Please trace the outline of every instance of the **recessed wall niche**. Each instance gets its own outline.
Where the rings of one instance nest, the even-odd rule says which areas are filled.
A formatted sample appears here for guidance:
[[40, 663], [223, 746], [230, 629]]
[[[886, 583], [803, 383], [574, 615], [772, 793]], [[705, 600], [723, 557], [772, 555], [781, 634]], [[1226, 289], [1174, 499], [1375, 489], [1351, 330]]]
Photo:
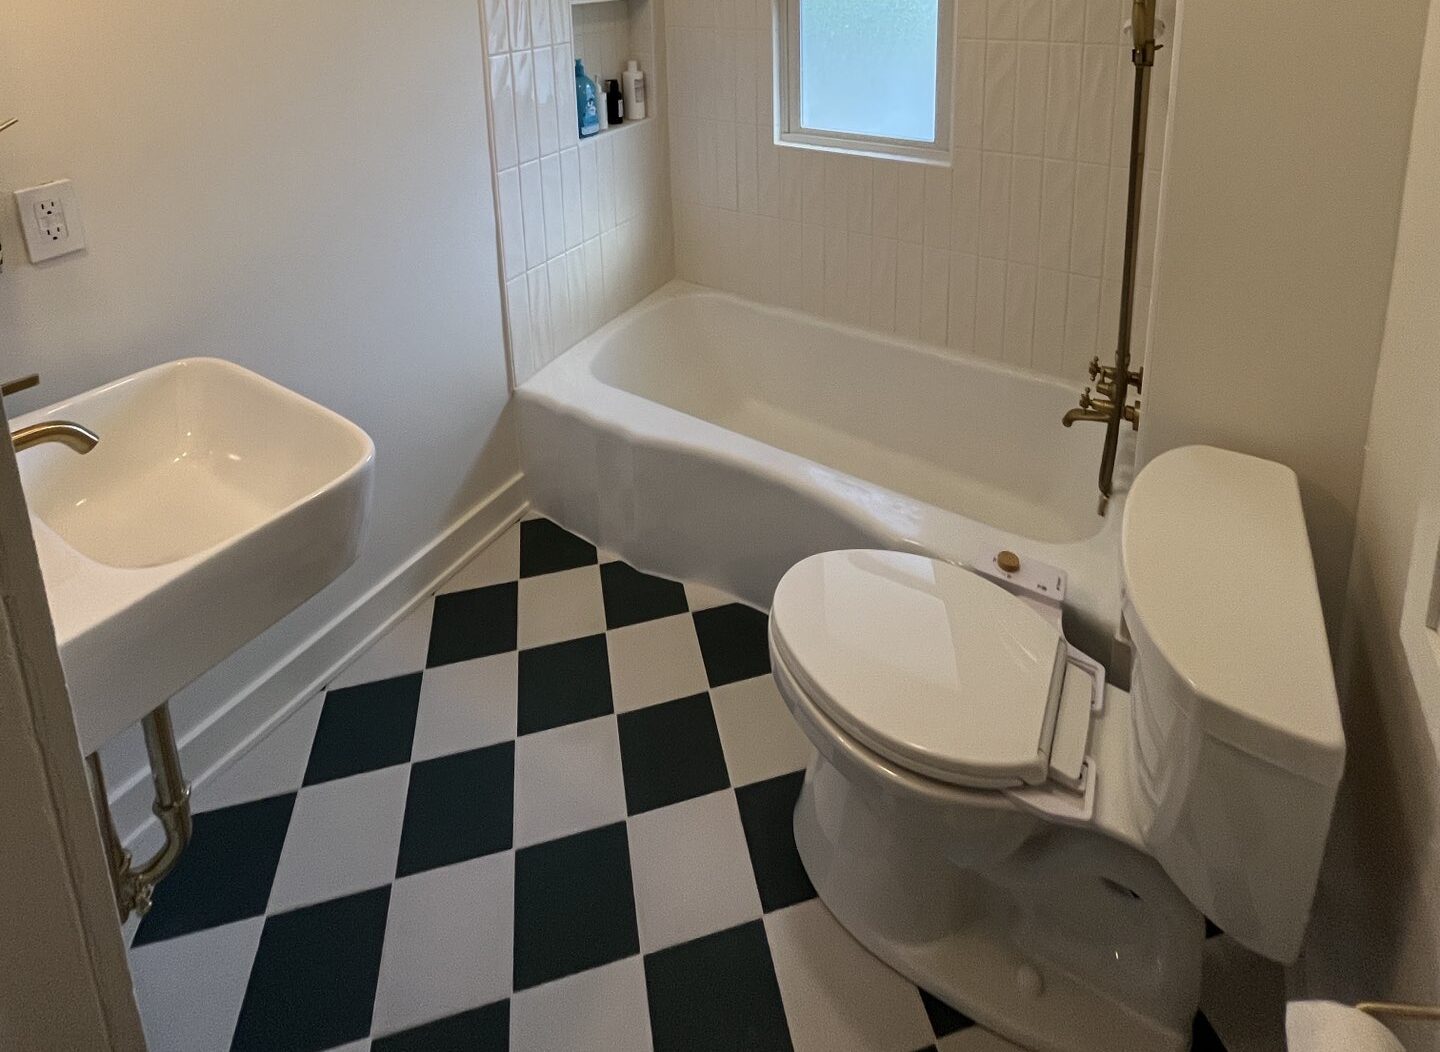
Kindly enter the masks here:
[[588, 75], [602, 88], [605, 80], [619, 81], [629, 59], [636, 59], [645, 75], [646, 121], [658, 115], [659, 107], [653, 0], [572, 0], [573, 44], [576, 58], [583, 61]]

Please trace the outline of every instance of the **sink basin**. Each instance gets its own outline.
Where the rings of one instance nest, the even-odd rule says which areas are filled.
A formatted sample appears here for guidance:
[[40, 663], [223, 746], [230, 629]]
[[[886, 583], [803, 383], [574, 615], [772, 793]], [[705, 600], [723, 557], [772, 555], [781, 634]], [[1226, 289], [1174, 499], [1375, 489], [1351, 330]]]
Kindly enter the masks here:
[[362, 429], [329, 410], [238, 365], [211, 358], [190, 358], [149, 369], [13, 421], [14, 428], [55, 419], [70, 419], [98, 433], [101, 444], [84, 456], [55, 444], [32, 447], [18, 460], [83, 751], [88, 753], [164, 701], [324, 587], [354, 561], [363, 537], [373, 473], [374, 445]]

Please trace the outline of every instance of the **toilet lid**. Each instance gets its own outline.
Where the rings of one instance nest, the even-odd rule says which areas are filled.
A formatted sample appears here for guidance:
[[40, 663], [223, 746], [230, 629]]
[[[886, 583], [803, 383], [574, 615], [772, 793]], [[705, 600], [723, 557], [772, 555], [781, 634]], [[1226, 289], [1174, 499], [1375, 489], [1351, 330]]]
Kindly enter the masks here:
[[787, 572], [776, 589], [770, 627], [777, 658], [819, 709], [871, 750], [910, 770], [955, 784], [993, 788], [1046, 781], [1050, 742], [1064, 676], [1066, 649], [1061, 631], [1036, 610], [989, 580], [960, 567], [911, 554], [862, 550], [825, 553], [802, 560]]

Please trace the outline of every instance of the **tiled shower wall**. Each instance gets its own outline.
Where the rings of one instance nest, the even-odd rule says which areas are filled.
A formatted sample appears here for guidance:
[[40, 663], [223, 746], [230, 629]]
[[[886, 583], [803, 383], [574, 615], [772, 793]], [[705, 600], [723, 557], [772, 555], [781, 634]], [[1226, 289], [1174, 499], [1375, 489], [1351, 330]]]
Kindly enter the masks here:
[[[647, 120], [580, 141], [576, 121], [572, 8], [569, 0], [484, 0], [484, 13], [495, 174], [508, 331], [515, 381], [522, 382], [577, 341], [673, 277], [666, 126], [662, 120]], [[613, 0], [573, 8], [581, 23], [619, 19], [647, 28], [651, 43], [636, 50], [653, 82], [664, 73], [660, 5], [649, 0]]]
[[[678, 276], [754, 298], [1070, 378], [1080, 376], [1091, 354], [1110, 355], [1117, 334], [1133, 78], [1125, 30], [1130, 0], [955, 0], [954, 166], [873, 159], [774, 144], [773, 0], [667, 0], [668, 115]], [[1143, 355], [1169, 72], [1168, 50], [1161, 50], [1153, 82], [1137, 315], [1137, 353]], [[886, 73], [883, 69], [856, 69], [855, 90]]]

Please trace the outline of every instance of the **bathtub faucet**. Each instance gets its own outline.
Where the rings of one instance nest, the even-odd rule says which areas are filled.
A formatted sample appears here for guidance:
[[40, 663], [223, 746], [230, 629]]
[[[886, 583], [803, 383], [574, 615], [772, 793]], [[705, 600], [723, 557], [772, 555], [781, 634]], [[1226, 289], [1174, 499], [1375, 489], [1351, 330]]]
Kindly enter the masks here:
[[[1091, 388], [1087, 386], [1081, 394], [1078, 407], [1070, 410], [1063, 416], [1062, 423], [1067, 428], [1078, 422], [1090, 422], [1109, 423], [1117, 416], [1115, 402], [1116, 389], [1113, 378], [1114, 367], [1099, 365], [1098, 356], [1091, 359], [1090, 373], [1102, 398], [1091, 397]], [[1120, 423], [1130, 423], [1133, 429], [1138, 430], [1140, 415], [1140, 403], [1138, 399], [1132, 404], [1124, 404], [1118, 414]], [[1143, 369], [1129, 373], [1126, 387], [1140, 392], [1143, 380]]]

